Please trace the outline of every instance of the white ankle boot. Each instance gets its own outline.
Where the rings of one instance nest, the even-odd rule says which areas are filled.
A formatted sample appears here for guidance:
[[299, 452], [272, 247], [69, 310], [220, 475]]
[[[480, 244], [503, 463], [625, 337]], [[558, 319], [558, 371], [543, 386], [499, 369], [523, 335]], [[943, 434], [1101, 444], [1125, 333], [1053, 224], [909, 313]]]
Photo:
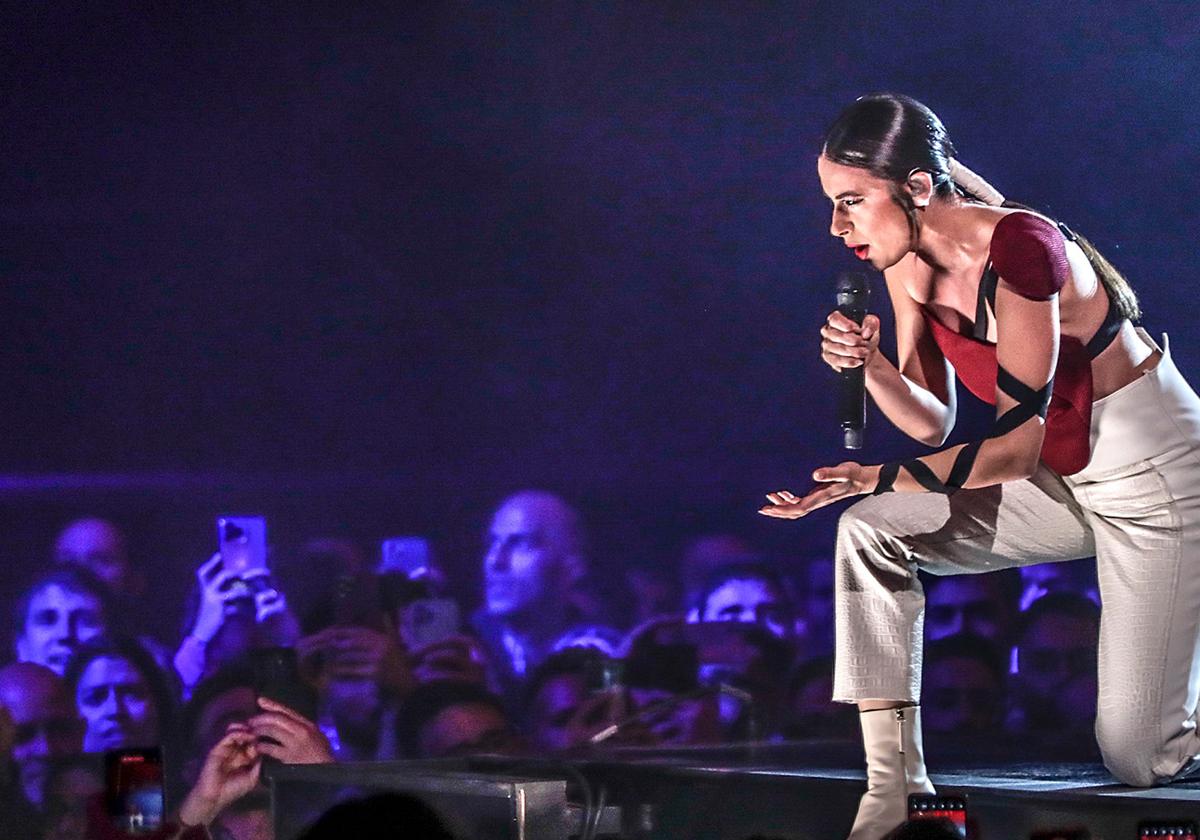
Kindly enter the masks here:
[[935, 793], [934, 788], [927, 777], [922, 748], [919, 707], [909, 707], [861, 712], [860, 718], [867, 764], [868, 791], [861, 798], [857, 815], [848, 840], [878, 840], [907, 819], [907, 796], [912, 793]]

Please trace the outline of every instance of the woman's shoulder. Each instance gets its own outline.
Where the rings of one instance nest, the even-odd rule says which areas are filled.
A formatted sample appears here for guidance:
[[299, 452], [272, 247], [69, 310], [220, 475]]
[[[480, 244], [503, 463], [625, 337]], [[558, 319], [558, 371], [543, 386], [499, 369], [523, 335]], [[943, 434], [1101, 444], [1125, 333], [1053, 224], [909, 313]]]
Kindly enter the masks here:
[[1013, 210], [1001, 216], [994, 227], [990, 247], [990, 261], [999, 277], [1019, 294], [1030, 299], [1045, 300], [1060, 291], [1070, 278], [1070, 268], [1063, 234], [1055, 223], [1040, 215], [1024, 210]]

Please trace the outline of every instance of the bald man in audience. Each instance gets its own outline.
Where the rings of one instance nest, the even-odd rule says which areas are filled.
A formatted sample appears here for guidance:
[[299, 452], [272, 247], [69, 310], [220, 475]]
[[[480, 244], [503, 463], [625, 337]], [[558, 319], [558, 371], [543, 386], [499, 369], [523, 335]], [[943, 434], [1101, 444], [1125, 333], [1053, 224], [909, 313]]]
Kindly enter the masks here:
[[56, 759], [76, 754], [81, 751], [84, 726], [61, 678], [47, 667], [27, 662], [12, 664], [0, 670], [0, 704], [8, 710], [15, 726], [13, 757], [19, 771], [21, 784], [27, 799], [39, 809], [42, 805], [43, 786], [50, 764]]
[[115, 524], [103, 519], [90, 517], [75, 520], [67, 524], [56, 537], [53, 552], [55, 562], [62, 565], [74, 565], [86, 569], [103, 582], [118, 598], [133, 598], [142, 594], [145, 587], [145, 580], [131, 561], [125, 536]]
[[584, 583], [587, 570], [586, 541], [580, 514], [562, 498], [549, 492], [529, 490], [508, 497], [495, 511], [485, 540], [487, 548], [483, 559], [484, 605], [473, 620], [492, 662], [497, 665], [503, 689], [512, 701], [515, 687], [555, 649], [555, 643], [569, 631], [594, 620], [580, 604], [595, 593]]

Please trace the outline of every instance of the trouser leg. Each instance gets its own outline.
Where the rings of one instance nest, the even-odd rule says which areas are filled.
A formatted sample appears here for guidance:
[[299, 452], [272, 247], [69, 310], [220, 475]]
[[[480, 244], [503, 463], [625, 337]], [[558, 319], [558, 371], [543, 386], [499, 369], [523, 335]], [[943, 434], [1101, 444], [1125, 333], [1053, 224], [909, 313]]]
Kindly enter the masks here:
[[834, 701], [851, 702], [874, 699], [918, 703], [920, 692], [924, 597], [916, 572], [919, 567], [936, 574], [978, 573], [1016, 566], [1081, 558], [1094, 554], [1092, 537], [1082, 510], [1061, 478], [1043, 466], [1029, 479], [976, 490], [964, 490], [952, 495], [894, 493], [864, 499], [844, 512], [839, 522], [835, 562], [835, 615], [836, 641]]
[[1187, 770], [1200, 749], [1196, 728], [1197, 695], [1200, 690], [1200, 467], [1189, 454], [1157, 462], [1142, 462], [1076, 486], [1076, 496], [1085, 507], [1096, 536], [1098, 575], [1103, 604], [1099, 648], [1099, 689], [1096, 734], [1106, 765], [1119, 780], [1132, 785], [1144, 786], [1164, 782]]

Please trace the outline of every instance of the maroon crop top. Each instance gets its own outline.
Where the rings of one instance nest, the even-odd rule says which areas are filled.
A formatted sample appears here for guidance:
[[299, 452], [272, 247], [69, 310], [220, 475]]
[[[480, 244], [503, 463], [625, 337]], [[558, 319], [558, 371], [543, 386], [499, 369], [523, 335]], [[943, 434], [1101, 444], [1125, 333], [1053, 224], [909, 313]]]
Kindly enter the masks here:
[[[1063, 224], [1056, 225], [1030, 213], [1018, 212], [1004, 216], [996, 226], [990, 246], [989, 261], [981, 281], [973, 334], [968, 336], [950, 329], [922, 307], [922, 311], [932, 332], [933, 338], [969, 392], [992, 406], [996, 400], [997, 359], [995, 345], [986, 340], [988, 304], [993, 308], [999, 276], [1020, 295], [1037, 300], [1047, 300], [1061, 289], [1070, 275], [1064, 239], [1074, 240], [1074, 234]], [[1119, 332], [1123, 319], [1110, 297], [1107, 319], [1088, 343], [1061, 334], [1053, 390], [1047, 414], [1041, 460], [1061, 475], [1071, 475], [1083, 469], [1090, 459], [1090, 428], [1092, 404], [1091, 360], [1106, 348]]]

